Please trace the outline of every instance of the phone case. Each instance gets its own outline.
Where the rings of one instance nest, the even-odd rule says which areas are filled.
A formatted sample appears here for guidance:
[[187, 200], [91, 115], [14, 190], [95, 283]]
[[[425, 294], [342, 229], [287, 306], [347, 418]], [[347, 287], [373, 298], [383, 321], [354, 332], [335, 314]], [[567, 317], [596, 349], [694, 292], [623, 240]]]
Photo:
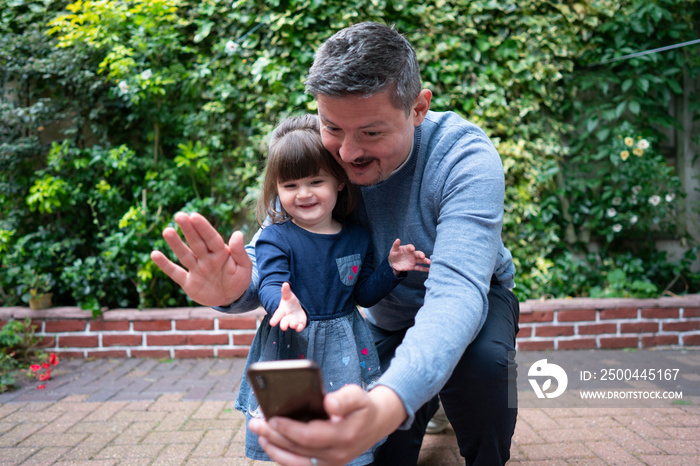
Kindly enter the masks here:
[[247, 375], [264, 416], [268, 419], [277, 416], [282, 416], [305, 422], [315, 419], [329, 419], [323, 407], [324, 390], [319, 366], [315, 362], [308, 360], [283, 360], [281, 361], [272, 361], [258, 362], [250, 364]]

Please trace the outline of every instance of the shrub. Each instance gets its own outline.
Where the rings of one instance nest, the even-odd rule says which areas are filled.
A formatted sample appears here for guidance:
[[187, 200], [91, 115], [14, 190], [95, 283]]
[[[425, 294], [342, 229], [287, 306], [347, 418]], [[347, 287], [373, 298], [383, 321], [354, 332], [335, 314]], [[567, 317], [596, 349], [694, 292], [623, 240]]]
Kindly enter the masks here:
[[[495, 143], [504, 162], [507, 186], [503, 237], [517, 264], [519, 297], [588, 295], [595, 289], [620, 289], [620, 273], [605, 277], [620, 268], [629, 284], [639, 280], [663, 292], [673, 280], [690, 291], [698, 289], [698, 276], [689, 271], [694, 251], [673, 260], [651, 246], [659, 237], [687, 241], [685, 232], [675, 228], [680, 192], [677, 176], [668, 165], [663, 131], [677, 123], [668, 114], [668, 102], [679, 93], [682, 76], [700, 77], [698, 58], [685, 48], [623, 61], [605, 62], [622, 54], [697, 38], [698, 3], [675, 0], [645, 0], [566, 2], [468, 0], [412, 2], [398, 0], [344, 1], [297, 0], [262, 2], [249, 0], [56, 2], [13, 0], [0, 10], [0, 208], [5, 215], [0, 220], [0, 298], [7, 304], [21, 303], [23, 273], [52, 274], [56, 304], [78, 304], [97, 313], [104, 307], [185, 306], [188, 298], [148, 259], [151, 249], [168, 250], [160, 234], [178, 210], [201, 211], [224, 236], [255, 224], [247, 209], [258, 188], [265, 138], [278, 120], [290, 114], [315, 110], [313, 99], [304, 92], [303, 80], [317, 47], [336, 30], [365, 19], [393, 24], [414, 44], [436, 110], [453, 110], [482, 126]], [[627, 136], [651, 143], [643, 158], [620, 159], [621, 144]], [[648, 202], [661, 178], [665, 189], [656, 207]], [[636, 177], [645, 177], [636, 205], [632, 203]]]

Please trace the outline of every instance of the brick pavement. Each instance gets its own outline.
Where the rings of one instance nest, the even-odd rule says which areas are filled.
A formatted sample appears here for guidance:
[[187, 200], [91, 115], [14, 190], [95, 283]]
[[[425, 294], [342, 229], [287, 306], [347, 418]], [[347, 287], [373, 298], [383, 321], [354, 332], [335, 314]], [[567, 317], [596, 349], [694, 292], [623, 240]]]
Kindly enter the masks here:
[[[247, 460], [242, 453], [245, 433], [243, 416], [232, 407], [245, 360], [235, 359], [188, 359], [159, 361], [154, 359], [64, 360], [55, 369], [45, 390], [37, 390], [33, 382], [14, 392], [0, 394], [0, 464], [117, 465], [206, 465], [210, 464], [247, 465], [269, 464]], [[523, 352], [518, 356], [521, 369], [518, 384], [521, 405], [509, 465], [619, 464], [642, 465], [700, 465], [700, 350], [657, 351], [636, 352], [606, 351]], [[632, 406], [619, 401], [608, 403], [593, 401], [583, 403], [575, 396], [584, 386], [577, 376], [592, 360], [601, 365], [645, 364], [649, 367], [679, 367], [680, 376], [674, 388], [683, 390], [683, 404], [666, 400], [656, 403], [646, 402]], [[528, 383], [527, 370], [533, 362], [546, 357], [569, 372], [569, 389], [558, 405], [545, 404], [555, 400], [538, 400]], [[462, 465], [453, 432], [449, 428], [444, 434], [426, 436], [419, 463], [424, 466]], [[673, 389], [660, 383], [617, 383], [607, 386], [591, 386], [606, 389]]]

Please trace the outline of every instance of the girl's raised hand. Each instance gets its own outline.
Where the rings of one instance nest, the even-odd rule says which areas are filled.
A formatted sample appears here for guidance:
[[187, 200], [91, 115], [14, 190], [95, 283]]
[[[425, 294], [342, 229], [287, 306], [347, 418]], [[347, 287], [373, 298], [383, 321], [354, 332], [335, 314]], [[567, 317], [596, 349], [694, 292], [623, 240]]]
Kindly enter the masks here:
[[388, 261], [395, 273], [411, 271], [421, 271], [425, 272], [429, 271], [430, 259], [421, 251], [417, 250], [413, 244], [401, 245], [401, 241], [397, 238], [393, 244], [389, 253]]
[[307, 321], [307, 316], [298, 299], [291, 289], [289, 283], [285, 282], [281, 288], [281, 299], [278, 307], [275, 311], [269, 323], [273, 327], [279, 324], [282, 331], [292, 329], [300, 332], [306, 327]]

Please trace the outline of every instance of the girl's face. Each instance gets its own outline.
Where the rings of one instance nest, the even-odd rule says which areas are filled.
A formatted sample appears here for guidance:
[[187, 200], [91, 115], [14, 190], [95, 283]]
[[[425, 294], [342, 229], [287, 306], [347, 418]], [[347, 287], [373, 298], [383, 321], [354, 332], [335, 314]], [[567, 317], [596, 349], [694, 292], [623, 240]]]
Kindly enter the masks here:
[[344, 184], [323, 170], [316, 175], [299, 179], [277, 182], [277, 191], [281, 205], [287, 213], [298, 226], [314, 233], [331, 234], [338, 232], [338, 223], [332, 219], [332, 213], [337, 201], [338, 193], [344, 188]]

